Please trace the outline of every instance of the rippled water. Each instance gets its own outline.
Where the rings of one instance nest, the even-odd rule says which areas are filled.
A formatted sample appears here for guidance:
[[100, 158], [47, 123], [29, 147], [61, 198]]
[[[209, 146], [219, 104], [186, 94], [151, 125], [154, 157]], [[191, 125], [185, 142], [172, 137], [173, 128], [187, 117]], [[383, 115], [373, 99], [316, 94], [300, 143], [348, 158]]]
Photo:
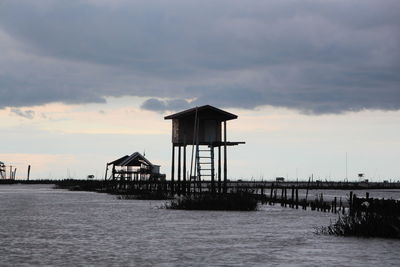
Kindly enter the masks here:
[[332, 214], [283, 208], [279, 206], [263, 206], [256, 212], [177, 211], [161, 209], [163, 201], [116, 200], [114, 196], [103, 194], [84, 192], [72, 192], [54, 189], [50, 186], [36, 185], [1, 185], [0, 190], [0, 254], [1, 266], [54, 265], [63, 266], [254, 266], [287, 265], [318, 266], [322, 265], [359, 266], [384, 266], [400, 264], [400, 240], [349, 238], [315, 235], [314, 227], [328, 224], [330, 220], [336, 218]]

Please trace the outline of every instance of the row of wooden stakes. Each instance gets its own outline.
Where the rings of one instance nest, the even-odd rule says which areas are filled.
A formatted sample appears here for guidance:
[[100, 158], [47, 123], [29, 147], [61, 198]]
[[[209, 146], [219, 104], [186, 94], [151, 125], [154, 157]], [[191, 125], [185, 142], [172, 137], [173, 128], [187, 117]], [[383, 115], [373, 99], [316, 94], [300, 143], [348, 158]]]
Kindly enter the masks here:
[[300, 207], [305, 211], [308, 207], [312, 210], [336, 213], [340, 212], [344, 214], [346, 209], [341, 197], [337, 198], [336, 196], [332, 201], [325, 201], [322, 193], [318, 194], [313, 200], [308, 200], [308, 189], [306, 194], [306, 198], [300, 199], [299, 196], [299, 189], [294, 187], [291, 188], [291, 195], [288, 196], [288, 192], [290, 189], [284, 187], [280, 188], [280, 196], [278, 196], [279, 192], [278, 193], [279, 188], [270, 187], [270, 196], [265, 195], [263, 188], [261, 191], [260, 199], [263, 204], [275, 205], [276, 203], [280, 203], [282, 207], [288, 207], [298, 209]]

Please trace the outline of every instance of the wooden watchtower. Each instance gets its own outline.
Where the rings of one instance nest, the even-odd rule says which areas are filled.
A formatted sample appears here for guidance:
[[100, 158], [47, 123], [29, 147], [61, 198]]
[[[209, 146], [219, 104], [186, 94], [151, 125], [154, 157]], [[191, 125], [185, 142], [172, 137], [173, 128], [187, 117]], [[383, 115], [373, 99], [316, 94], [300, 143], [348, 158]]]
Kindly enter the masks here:
[[[172, 159], [171, 174], [172, 194], [175, 189], [178, 194], [186, 194], [193, 190], [202, 191], [201, 181], [211, 180], [211, 192], [227, 193], [227, 146], [232, 146], [246, 143], [244, 142], [228, 142], [226, 123], [229, 120], [237, 119], [238, 116], [233, 114], [209, 105], [202, 106], [193, 108], [174, 114], [165, 117], [166, 120], [172, 119]], [[187, 150], [188, 145], [191, 147], [190, 166], [187, 171]], [[176, 148], [178, 153], [177, 164], [177, 173], [175, 173], [175, 157]], [[217, 148], [217, 164], [215, 164], [215, 148]], [[218, 180], [218, 187], [215, 186], [215, 179], [216, 175]], [[221, 154], [221, 146], [223, 149], [223, 160]], [[222, 175], [222, 159], [223, 161], [223, 175]], [[223, 188], [221, 182], [223, 176]], [[214, 170], [217, 169], [217, 174]]]

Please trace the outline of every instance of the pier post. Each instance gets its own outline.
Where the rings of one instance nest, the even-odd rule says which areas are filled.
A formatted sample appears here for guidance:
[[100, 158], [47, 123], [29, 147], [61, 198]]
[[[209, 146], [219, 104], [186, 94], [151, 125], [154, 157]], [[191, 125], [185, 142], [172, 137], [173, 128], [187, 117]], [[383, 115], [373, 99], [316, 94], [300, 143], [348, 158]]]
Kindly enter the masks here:
[[291, 200], [291, 204], [290, 207], [293, 208], [294, 208], [294, 186], [292, 186]]
[[179, 197], [181, 193], [181, 147], [182, 146], [178, 145], [178, 168], [177, 173], [178, 171], [177, 182], [177, 193]]
[[285, 186], [284, 199], [285, 205], [283, 206], [287, 207], [287, 189]]
[[350, 191], [349, 207], [349, 213], [351, 217], [353, 214], [353, 193], [354, 192]]
[[296, 201], [295, 199], [296, 205], [296, 209], [298, 209], [298, 188], [296, 188], [296, 193], [295, 191], [296, 197]]
[[261, 187], [261, 200], [264, 205], [265, 201], [264, 188], [264, 187]]
[[274, 187], [274, 183], [271, 184], [270, 193], [270, 197], [269, 202], [271, 205], [273, 198], [273, 193]]
[[221, 184], [221, 147], [219, 144], [218, 149], [218, 192], [220, 195], [222, 191]]
[[29, 181], [30, 175], [31, 165], [28, 165], [27, 177], [27, 181]]
[[227, 192], [227, 134], [226, 121], [224, 121], [224, 187], [223, 189], [225, 195]]
[[186, 171], [186, 143], [183, 147], [183, 181], [182, 192], [185, 196], [186, 194], [187, 189], [186, 180], [186, 174], [187, 176]]
[[211, 191], [212, 195], [215, 195], [216, 190], [215, 189], [215, 178], [214, 161], [214, 147], [212, 144], [210, 148], [211, 150], [211, 168], [210, 166], [211, 170]]
[[174, 194], [174, 182], [175, 168], [174, 170], [175, 164], [175, 146], [173, 143], [172, 148], [172, 157], [171, 174], [171, 187], [170, 189], [172, 197]]

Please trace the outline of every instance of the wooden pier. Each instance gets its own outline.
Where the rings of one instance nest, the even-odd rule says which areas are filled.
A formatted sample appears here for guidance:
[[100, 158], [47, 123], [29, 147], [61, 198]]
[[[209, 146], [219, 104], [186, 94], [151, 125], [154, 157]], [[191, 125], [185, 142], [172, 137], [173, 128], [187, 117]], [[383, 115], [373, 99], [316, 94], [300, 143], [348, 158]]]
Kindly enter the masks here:
[[[352, 190], [385, 189], [400, 189], [400, 183], [371, 183], [367, 184], [351, 182], [353, 183], [332, 182], [326, 183], [304, 182], [283, 182], [277, 183], [270, 181], [229, 181], [226, 185], [228, 193], [246, 192], [252, 194], [263, 203], [274, 204], [281, 204], [282, 206], [289, 207], [318, 210], [324, 211], [333, 210], [333, 212], [343, 211], [343, 208], [348, 208], [348, 198], [344, 199], [339, 196], [330, 199], [324, 198], [323, 190], [349, 190], [349, 197], [352, 197]], [[186, 190], [185, 194], [181, 191], [181, 195], [204, 194], [212, 193], [212, 183], [209, 181], [203, 181], [199, 183], [198, 181], [176, 181], [172, 182], [167, 180], [162, 181], [134, 180], [77, 180], [69, 179], [67, 180], [53, 181], [51, 182], [61, 187], [76, 190], [82, 190], [104, 192], [115, 194], [145, 194], [162, 195], [169, 199], [178, 193], [177, 188], [193, 188], [192, 183], [196, 183], [198, 190], [194, 191]], [[319, 195], [310, 195], [312, 189], [319, 189]], [[35, 183], [31, 179], [28, 183]]]

